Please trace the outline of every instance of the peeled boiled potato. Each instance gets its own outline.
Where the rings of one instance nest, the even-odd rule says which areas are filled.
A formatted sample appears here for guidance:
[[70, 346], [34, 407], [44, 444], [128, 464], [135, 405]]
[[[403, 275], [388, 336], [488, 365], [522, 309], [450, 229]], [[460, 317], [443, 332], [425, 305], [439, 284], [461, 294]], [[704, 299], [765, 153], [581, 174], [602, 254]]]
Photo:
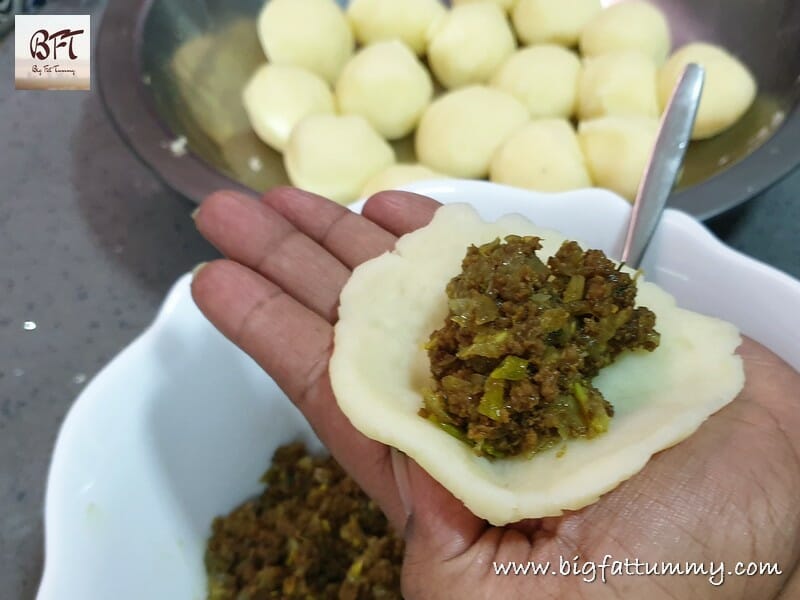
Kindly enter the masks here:
[[366, 118], [379, 134], [390, 140], [403, 137], [413, 131], [423, 111], [431, 101], [433, 94], [433, 84], [429, 73], [409, 48], [398, 40], [377, 42], [362, 49], [345, 65], [336, 86], [336, 96], [340, 112], [344, 114], [357, 114]]
[[345, 204], [356, 200], [369, 179], [395, 161], [394, 151], [386, 141], [380, 137], [363, 117], [357, 116], [312, 115], [305, 118], [295, 127], [290, 137], [284, 156], [284, 162], [292, 185], [327, 197], [337, 202]]
[[582, 120], [611, 115], [638, 115], [656, 118], [660, 113], [656, 90], [657, 70], [655, 62], [647, 55], [638, 51], [620, 51], [593, 57], [586, 58], [580, 78], [578, 96], [578, 116]]
[[424, 347], [430, 334], [442, 324], [448, 310], [445, 286], [461, 269], [461, 262], [469, 244], [479, 245], [510, 234], [540, 236], [544, 247], [537, 254], [546, 261], [565, 239], [562, 234], [538, 227], [520, 215], [508, 215], [493, 223], [483, 222], [472, 207], [459, 204], [440, 207], [429, 225], [399, 239], [393, 252], [388, 252], [357, 267], [341, 292], [333, 355], [330, 361], [330, 381], [339, 407], [362, 434], [403, 451], [478, 516], [497, 526], [524, 519], [559, 515], [565, 510], [581, 509], [641, 470], [652, 456], [692, 435], [708, 417], [733, 400], [745, 382], [741, 360], [734, 352], [741, 340], [736, 328], [728, 323], [679, 308], [671, 296], [654, 284], [638, 279], [637, 304], [649, 307], [656, 315], [661, 345], [653, 352], [628, 352], [603, 369], [594, 382], [616, 411], [605, 434], [589, 439], [572, 440], [531, 457], [493, 460], [477, 456], [470, 447], [417, 414], [423, 402], [420, 390], [430, 383], [430, 364]]
[[592, 179], [597, 186], [609, 189], [632, 201], [634, 200], [656, 138], [659, 122], [655, 118], [610, 116], [579, 123], [578, 136]]
[[423, 55], [427, 47], [427, 33], [432, 24], [444, 15], [446, 10], [439, 0], [352, 0], [347, 9], [347, 15], [355, 33], [356, 38], [361, 44], [365, 45], [381, 40], [398, 39], [404, 42], [418, 55]]
[[342, 68], [354, 51], [354, 37], [344, 14], [334, 0], [270, 0], [263, 8], [258, 19], [258, 34], [265, 53], [271, 63], [303, 67], [316, 73], [331, 84], [335, 82]]
[[674, 53], [660, 71], [658, 85], [659, 97], [662, 107], [666, 105], [676, 84], [687, 63], [697, 63], [705, 68], [705, 83], [692, 137], [695, 140], [708, 138], [720, 133], [738, 121], [753, 103], [757, 90], [757, 85], [752, 74], [740, 61], [720, 47], [703, 43], [691, 43]]
[[297, 67], [265, 64], [252, 75], [243, 92], [243, 103], [253, 129], [262, 140], [276, 150], [283, 151], [296, 124], [305, 117], [312, 114], [333, 114], [335, 110], [334, 98], [326, 82], [310, 71]]
[[448, 88], [454, 88], [472, 84], [488, 82], [497, 69], [514, 50], [516, 45], [513, 33], [503, 12], [496, 4], [489, 2], [462, 4], [455, 7], [435, 25], [431, 33], [428, 55], [430, 67], [441, 84]]
[[452, 5], [455, 6], [462, 4], [465, 4], [477, 2], [493, 2], [505, 10], [508, 11], [512, 9], [517, 0], [452, 0]]
[[528, 119], [527, 109], [510, 94], [483, 86], [472, 86], [447, 93], [434, 101], [424, 113], [417, 131], [415, 143], [417, 156], [421, 163], [444, 174], [466, 178], [481, 178], [487, 176], [493, 155], [506, 139]]
[[422, 165], [416, 164], [395, 164], [388, 167], [371, 178], [362, 190], [361, 197], [368, 197], [380, 191], [396, 189], [411, 182], [438, 179], [446, 177]]
[[568, 118], [572, 115], [575, 109], [581, 63], [576, 54], [561, 46], [548, 44], [543, 44], [518, 50], [509, 57], [492, 79], [491, 85], [513, 95], [525, 105], [533, 118], [559, 117]]
[[237, 106], [241, 103], [242, 85], [264, 60], [263, 52], [253, 30], [253, 20], [243, 18], [234, 20], [213, 34], [202, 34], [191, 37], [177, 47], [170, 61], [171, 82], [181, 99], [182, 107], [196, 123], [201, 124], [203, 132], [220, 146], [224, 146], [243, 131], [247, 131], [249, 124], [247, 116], [243, 110], [231, 110], [231, 106]]
[[668, 23], [659, 9], [647, 2], [634, 0], [612, 5], [600, 13], [585, 26], [580, 38], [580, 51], [585, 56], [592, 56], [620, 50], [639, 50], [649, 55], [660, 65], [667, 58], [671, 45], [671, 37]]
[[564, 119], [543, 119], [530, 122], [510, 137], [501, 147], [495, 155], [491, 164], [490, 179], [495, 182], [545, 192], [556, 192], [591, 187], [591, 182], [577, 138], [571, 124]]
[[545, 43], [553, 43], [571, 46], [576, 44], [584, 27], [601, 9], [600, 0], [519, 0], [512, 13], [514, 26], [521, 41], [527, 45]]

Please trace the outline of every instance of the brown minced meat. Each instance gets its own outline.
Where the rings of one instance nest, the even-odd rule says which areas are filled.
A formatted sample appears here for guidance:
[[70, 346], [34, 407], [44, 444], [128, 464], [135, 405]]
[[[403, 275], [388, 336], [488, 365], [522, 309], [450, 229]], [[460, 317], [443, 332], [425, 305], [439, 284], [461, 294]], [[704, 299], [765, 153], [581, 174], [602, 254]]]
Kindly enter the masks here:
[[433, 389], [427, 390], [421, 415], [470, 445], [477, 454], [493, 458], [531, 454], [572, 438], [590, 438], [606, 431], [614, 409], [590, 380], [624, 351], [638, 349], [653, 351], [659, 344], [654, 312], [644, 307], [635, 307], [636, 281], [597, 249], [584, 252], [576, 242], [565, 242], [546, 265], [535, 254], [541, 248], [540, 237], [509, 236], [478, 247], [470, 246], [462, 263], [462, 272], [447, 284], [449, 313], [442, 328], [432, 334], [427, 346], [434, 382]]
[[382, 512], [332, 458], [319, 458], [308, 455], [303, 444], [295, 443], [278, 449], [263, 480], [267, 487], [260, 496], [245, 503], [226, 516], [214, 519], [205, 558], [208, 581], [208, 600], [263, 600], [275, 598], [332, 599], [343, 600], [400, 599], [400, 573], [404, 543], [395, 536]]

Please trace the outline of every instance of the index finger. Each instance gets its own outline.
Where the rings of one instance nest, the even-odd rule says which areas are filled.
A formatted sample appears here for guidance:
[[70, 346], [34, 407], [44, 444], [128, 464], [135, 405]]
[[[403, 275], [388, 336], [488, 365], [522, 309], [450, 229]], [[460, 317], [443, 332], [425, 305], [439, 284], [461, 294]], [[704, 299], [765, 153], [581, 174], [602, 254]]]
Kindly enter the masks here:
[[393, 248], [397, 238], [394, 235], [345, 207], [323, 197], [296, 188], [280, 187], [267, 192], [261, 200], [284, 217], [298, 229], [351, 269], [365, 261]]
[[321, 245], [351, 269], [365, 261], [394, 248], [396, 237], [414, 230], [427, 224], [440, 204], [430, 198], [409, 192], [397, 191], [386, 191], [375, 195], [365, 204], [361, 216], [349, 209], [316, 195], [292, 188], [277, 188], [264, 195], [263, 201], [279, 213], [301, 231]]
[[375, 223], [398, 237], [427, 225], [441, 204], [429, 197], [410, 192], [392, 190], [377, 193], [368, 200], [363, 209], [362, 214]]

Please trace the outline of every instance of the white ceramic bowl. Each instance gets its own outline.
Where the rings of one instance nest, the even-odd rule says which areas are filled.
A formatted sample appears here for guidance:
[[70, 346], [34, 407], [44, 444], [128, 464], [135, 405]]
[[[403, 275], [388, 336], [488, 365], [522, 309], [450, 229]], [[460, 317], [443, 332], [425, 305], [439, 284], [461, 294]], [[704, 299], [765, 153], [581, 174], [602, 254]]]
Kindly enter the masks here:
[[[228, 511], [259, 489], [258, 481], [276, 447], [297, 438], [318, 444], [307, 424], [267, 375], [208, 324], [191, 300], [188, 275], [176, 282], [153, 324], [93, 379], [76, 401], [60, 431], [50, 469], [45, 508], [46, 564], [38, 600], [159, 600], [202, 600], [205, 596], [203, 554], [212, 517]], [[800, 282], [722, 245], [703, 226], [681, 212], [667, 211], [643, 263], [649, 278], [675, 295], [682, 306], [733, 321], [746, 334], [771, 348], [800, 370], [800, 321], [792, 316], [800, 302]], [[617, 256], [629, 214], [629, 203], [607, 192], [590, 190], [547, 196], [486, 183], [447, 180], [410, 187], [444, 202], [463, 201], [474, 204], [486, 219], [514, 212]]]

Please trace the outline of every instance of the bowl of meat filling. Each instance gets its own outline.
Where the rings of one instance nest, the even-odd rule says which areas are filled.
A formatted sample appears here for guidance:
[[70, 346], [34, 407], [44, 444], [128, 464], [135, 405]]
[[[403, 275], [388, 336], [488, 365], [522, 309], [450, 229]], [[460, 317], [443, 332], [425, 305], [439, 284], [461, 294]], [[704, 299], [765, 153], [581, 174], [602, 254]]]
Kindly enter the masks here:
[[[331, 379], [340, 405], [358, 429], [411, 455], [476, 514], [496, 524], [587, 505], [625, 478], [633, 477], [653, 452], [680, 442], [736, 394], [742, 378], [736, 348], [741, 334], [752, 337], [800, 369], [800, 322], [791, 317], [800, 303], [800, 282], [724, 246], [690, 216], [668, 209], [638, 272], [616, 263], [631, 207], [623, 198], [595, 189], [548, 196], [482, 182], [446, 180], [412, 188], [445, 204], [430, 226], [402, 238], [393, 252], [356, 270], [343, 293]], [[49, 476], [45, 511], [46, 563], [38, 598], [103, 600], [227, 598], [246, 591], [284, 596], [332, 593], [390, 597], [397, 592], [400, 547], [373, 504], [329, 461], [306, 421], [265, 373], [207, 322], [191, 300], [188, 274], [175, 284], [153, 324], [90, 382], [73, 406], [58, 436]], [[370, 288], [372, 307], [363, 302], [363, 287], [382, 278], [391, 266], [395, 282], [384, 289]], [[309, 562], [318, 548], [332, 549], [323, 562]], [[542, 484], [538, 491], [525, 486], [533, 472]], [[376, 402], [363, 403], [363, 391], [372, 388]], [[332, 489], [341, 495], [342, 506], [331, 505]], [[283, 518], [289, 511], [301, 518], [301, 524]]]

